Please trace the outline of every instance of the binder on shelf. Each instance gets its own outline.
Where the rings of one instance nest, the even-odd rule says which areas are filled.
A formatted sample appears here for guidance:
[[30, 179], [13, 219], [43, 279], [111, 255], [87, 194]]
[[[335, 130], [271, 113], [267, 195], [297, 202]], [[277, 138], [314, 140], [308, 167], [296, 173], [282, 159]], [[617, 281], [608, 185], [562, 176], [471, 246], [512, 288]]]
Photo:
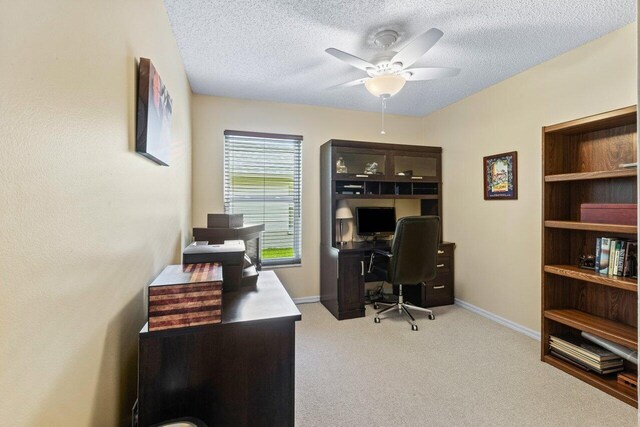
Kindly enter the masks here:
[[598, 273], [600, 272], [600, 267], [601, 249], [601, 245], [602, 239], [603, 238], [599, 237], [596, 240], [596, 245], [595, 266], [595, 272]]
[[599, 265], [599, 269], [598, 273], [605, 275], [608, 275], [609, 265], [610, 249], [611, 239], [604, 236], [601, 240], [601, 247]]

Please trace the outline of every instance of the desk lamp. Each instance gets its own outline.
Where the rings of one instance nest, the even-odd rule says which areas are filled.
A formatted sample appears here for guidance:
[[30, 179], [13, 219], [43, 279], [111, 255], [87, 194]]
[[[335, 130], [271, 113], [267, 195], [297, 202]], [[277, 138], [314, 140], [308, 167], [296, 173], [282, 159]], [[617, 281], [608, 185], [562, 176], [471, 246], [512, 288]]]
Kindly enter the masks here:
[[343, 240], [343, 219], [352, 219], [353, 215], [351, 210], [346, 200], [340, 200], [337, 205], [336, 214], [336, 219], [340, 220], [340, 231], [339, 244], [342, 245], [346, 244], [347, 242]]

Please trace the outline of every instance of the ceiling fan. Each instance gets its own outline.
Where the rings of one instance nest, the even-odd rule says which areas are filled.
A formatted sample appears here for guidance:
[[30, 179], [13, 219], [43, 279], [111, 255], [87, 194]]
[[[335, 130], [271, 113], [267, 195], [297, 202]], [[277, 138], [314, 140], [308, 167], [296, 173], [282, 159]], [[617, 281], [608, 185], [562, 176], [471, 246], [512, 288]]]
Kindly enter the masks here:
[[369, 76], [363, 78], [338, 85], [332, 88], [344, 88], [364, 84], [367, 90], [376, 97], [380, 97], [384, 100], [398, 93], [404, 86], [407, 81], [420, 81], [437, 79], [456, 76], [461, 72], [459, 68], [434, 67], [422, 68], [409, 68], [438, 42], [444, 33], [436, 28], [431, 28], [414, 39], [398, 52], [393, 51], [388, 49], [399, 39], [399, 34], [393, 30], [384, 30], [377, 33], [374, 37], [374, 43], [385, 51], [373, 58], [370, 62], [335, 48], [327, 48], [326, 52], [354, 67], [366, 72]]

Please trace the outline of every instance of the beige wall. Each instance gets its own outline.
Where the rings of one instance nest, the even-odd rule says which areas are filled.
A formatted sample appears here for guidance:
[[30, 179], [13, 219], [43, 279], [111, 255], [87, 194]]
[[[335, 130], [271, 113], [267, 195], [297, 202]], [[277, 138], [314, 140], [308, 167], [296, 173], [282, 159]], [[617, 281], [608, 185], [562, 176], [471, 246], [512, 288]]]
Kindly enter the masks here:
[[[191, 178], [190, 91], [181, 59], [161, 0], [32, 1], [1, 1], [0, 21], [0, 132], [2, 136], [0, 176], [0, 401], [0, 424], [15, 426], [123, 426], [136, 396], [137, 332], [144, 322], [143, 289], [167, 263], [179, 260], [180, 248], [189, 240], [191, 213]], [[172, 166], [163, 168], [134, 153], [136, 57], [151, 57], [173, 97]]]
[[419, 144], [423, 139], [422, 119], [417, 117], [387, 116], [387, 135], [380, 135], [380, 114], [298, 105], [273, 103], [194, 95], [193, 102], [193, 226], [206, 226], [206, 213], [223, 212], [223, 133], [225, 129], [294, 134], [303, 135], [303, 169], [302, 226], [303, 254], [302, 267], [279, 268], [276, 272], [293, 298], [319, 296], [320, 201], [319, 196], [319, 146], [331, 138], [414, 144]]
[[[456, 297], [536, 331], [540, 329], [541, 126], [552, 124], [635, 104], [637, 91], [636, 56], [636, 25], [632, 24], [619, 30], [540, 65], [434, 113], [424, 118], [425, 144], [443, 146], [444, 218], [444, 234], [447, 239], [456, 242]], [[518, 151], [519, 197], [518, 201], [483, 201], [482, 157], [508, 151]]]

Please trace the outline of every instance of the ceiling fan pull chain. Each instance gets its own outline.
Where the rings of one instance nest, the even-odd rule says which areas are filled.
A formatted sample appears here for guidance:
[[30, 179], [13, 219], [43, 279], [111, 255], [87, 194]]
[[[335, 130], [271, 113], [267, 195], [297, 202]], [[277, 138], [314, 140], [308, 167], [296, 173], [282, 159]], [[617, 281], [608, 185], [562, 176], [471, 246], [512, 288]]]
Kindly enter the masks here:
[[382, 135], [386, 134], [385, 127], [385, 116], [386, 102], [387, 98], [385, 97], [381, 97], [382, 120], [382, 123], [381, 128], [382, 126], [381, 133]]

